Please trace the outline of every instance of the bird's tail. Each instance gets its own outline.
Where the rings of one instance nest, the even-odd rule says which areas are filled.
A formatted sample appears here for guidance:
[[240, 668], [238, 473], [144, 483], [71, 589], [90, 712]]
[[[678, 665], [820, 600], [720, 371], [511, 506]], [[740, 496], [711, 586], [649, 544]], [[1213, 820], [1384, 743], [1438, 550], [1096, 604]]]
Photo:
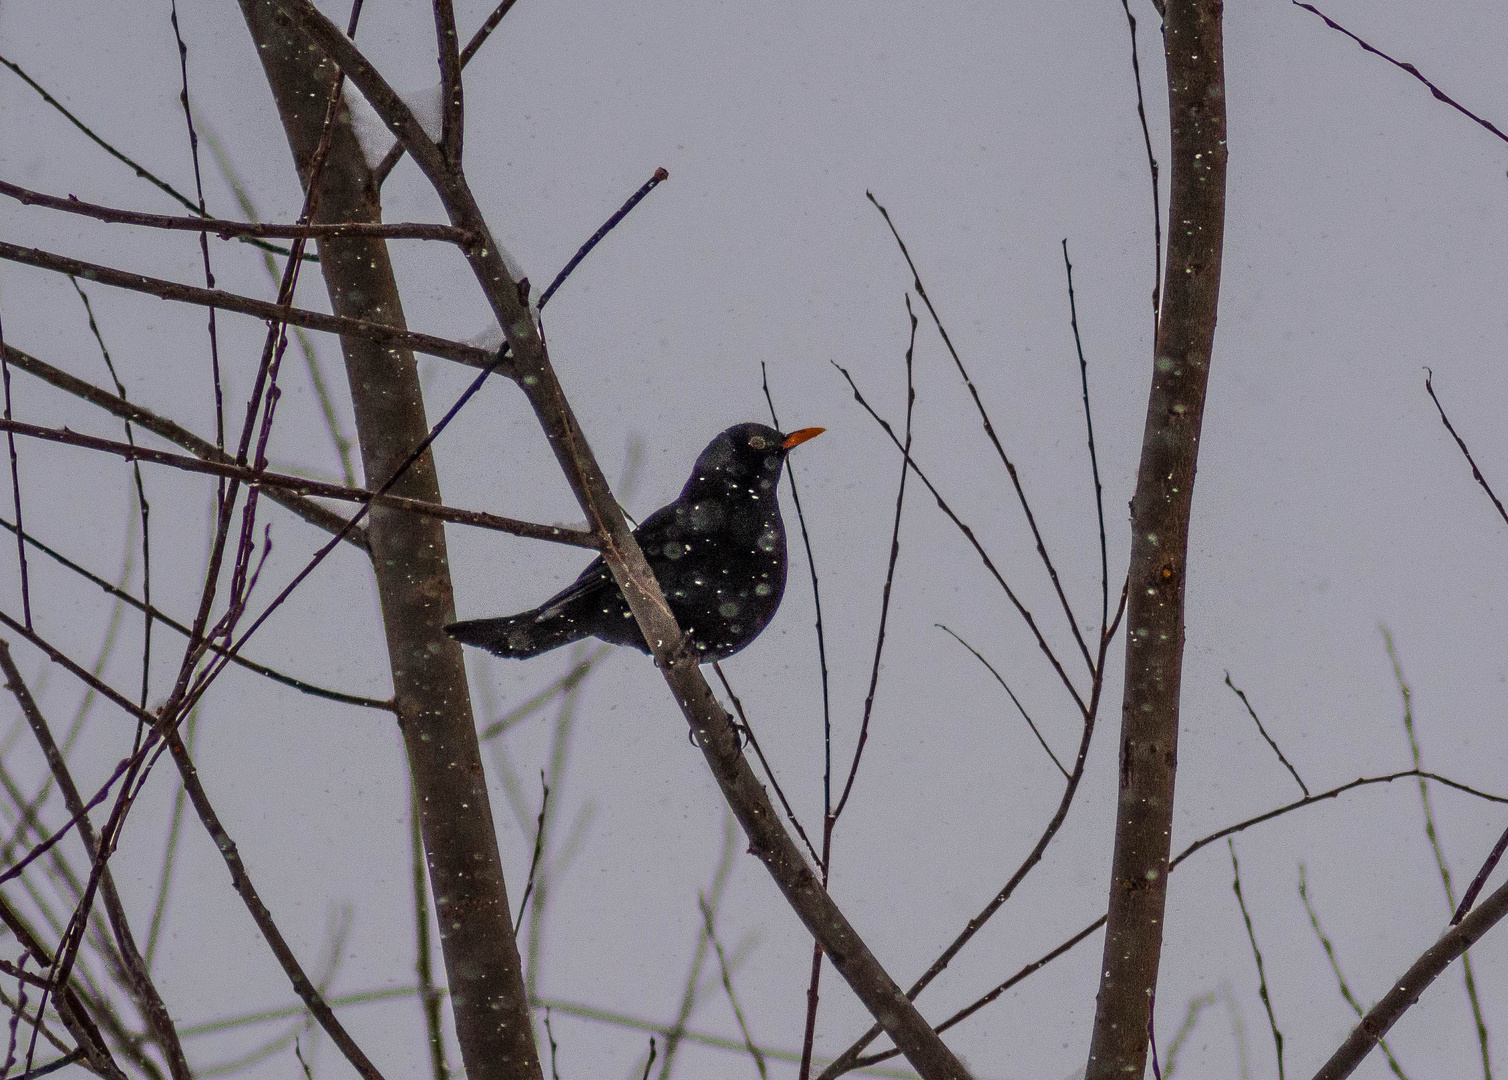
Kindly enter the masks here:
[[584, 636], [569, 619], [542, 617], [541, 611], [537, 609], [512, 616], [470, 620], [446, 625], [445, 631], [461, 643], [480, 647], [498, 656], [512, 658], [528, 658], [569, 643]]

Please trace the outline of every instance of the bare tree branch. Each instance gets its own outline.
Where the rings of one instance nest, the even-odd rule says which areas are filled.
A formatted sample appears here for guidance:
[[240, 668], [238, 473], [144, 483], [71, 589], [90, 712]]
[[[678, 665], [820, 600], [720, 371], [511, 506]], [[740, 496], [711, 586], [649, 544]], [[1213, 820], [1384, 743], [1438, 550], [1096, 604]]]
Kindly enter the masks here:
[[290, 225], [232, 221], [206, 217], [189, 217], [153, 214], [119, 209], [83, 201], [71, 196], [64, 198], [35, 191], [0, 180], [0, 193], [13, 198], [25, 205], [35, 205], [80, 215], [104, 222], [126, 224], [158, 229], [213, 233], [224, 239], [243, 236], [287, 238], [307, 237], [317, 239], [345, 236], [391, 239], [408, 239], [442, 241], [459, 244], [470, 240], [467, 235], [447, 225], [422, 223], [384, 223], [355, 222], [326, 224]]
[[1358, 1024], [1347, 1039], [1315, 1075], [1313, 1080], [1339, 1080], [1352, 1074], [1377, 1043], [1447, 967], [1479, 940], [1508, 913], [1508, 882], [1501, 886], [1459, 923], [1451, 928], [1420, 956]]
[[443, 506], [412, 498], [333, 484], [239, 465], [185, 456], [73, 432], [0, 419], [0, 430], [70, 446], [114, 454], [125, 459], [169, 466], [180, 470], [241, 480], [253, 487], [277, 488], [314, 496], [363, 503], [403, 511], [431, 519], [470, 525], [509, 534], [596, 549], [595, 537], [581, 530], [562, 526], [550, 526], [492, 514]]
[[1119, 794], [1104, 956], [1086, 1080], [1113, 1080], [1142, 1075], [1145, 1067], [1148, 1023], [1161, 955], [1178, 743], [1188, 536], [1194, 478], [1216, 319], [1223, 239], [1227, 151], [1221, 0], [1167, 0], [1164, 32], [1172, 137], [1171, 223], [1164, 291], [1137, 485], [1132, 505], [1132, 538]]
[[[162, 1051], [174, 1080], [187, 1080], [192, 1075], [172, 1020], [139, 952], [111, 873], [107, 866], [102, 873], [100, 890], [132, 993], [141, 1008], [154, 1041]], [[42, 751], [70, 814], [78, 818], [80, 837], [91, 858], [99, 858], [100, 845], [62, 752], [53, 738], [50, 727], [15, 664], [6, 641], [0, 640], [0, 668], [6, 679], [5, 684], [17, 701]]]
[[[108, 411], [206, 460], [230, 463], [234, 459], [213, 444], [182, 427], [122, 397], [95, 386], [6, 343], [3, 348], [8, 363], [74, 396]], [[303, 497], [282, 489], [268, 488], [268, 497], [329, 533], [339, 533], [346, 524], [346, 519]], [[345, 540], [365, 551], [368, 545], [364, 529], [347, 530]]]
[[[216, 289], [206, 289], [124, 271], [39, 250], [0, 242], [0, 259], [72, 275], [100, 283], [178, 301], [230, 311], [326, 332], [357, 336], [449, 359], [477, 368], [488, 367], [497, 357], [485, 349], [370, 321], [310, 311], [246, 297]], [[505, 361], [498, 372], [509, 375], [510, 365]]]
[[927, 1080], [967, 1077], [967, 1071], [906, 998], [820, 884], [786, 830], [741, 751], [737, 733], [700, 672], [697, 653], [686, 642], [567, 401], [517, 284], [510, 276], [463, 175], [452, 170], [402, 100], [371, 65], [308, 0], [274, 1], [345, 72], [400, 140], [433, 185], [453, 224], [485, 239], [464, 250], [514, 354], [516, 380], [526, 394], [594, 531], [601, 537], [603, 557], [625, 597], [728, 802], [781, 891], [862, 1001]]
[[[385, 511], [374, 515], [369, 533], [398, 712], [415, 789], [456, 1029], [465, 1072], [473, 1080], [540, 1079], [541, 1074], [460, 647], [442, 628], [455, 617], [444, 532], [437, 520]], [[360, 83], [346, 57], [355, 51], [348, 38], [312, 10], [283, 9], [298, 22], [310, 14], [333, 34], [314, 50], [271, 0], [242, 0], [241, 7], [278, 108], [299, 175], [305, 177], [322, 130], [306, 102], [327, 99], [341, 72], [323, 58], [333, 56], [370, 102], [384, 110], [372, 87]], [[368, 484], [387, 484], [429, 436], [416, 366], [407, 348], [378, 348], [371, 339], [344, 334], [342, 342]], [[320, 242], [321, 267], [334, 311], [402, 326], [404, 308], [383, 242], [346, 236]], [[380, 221], [378, 190], [345, 113], [341, 112], [325, 176], [319, 221]], [[403, 471], [393, 493], [423, 502], [441, 502], [432, 455], [426, 450]], [[478, 234], [500, 266], [502, 257], [486, 232]]]

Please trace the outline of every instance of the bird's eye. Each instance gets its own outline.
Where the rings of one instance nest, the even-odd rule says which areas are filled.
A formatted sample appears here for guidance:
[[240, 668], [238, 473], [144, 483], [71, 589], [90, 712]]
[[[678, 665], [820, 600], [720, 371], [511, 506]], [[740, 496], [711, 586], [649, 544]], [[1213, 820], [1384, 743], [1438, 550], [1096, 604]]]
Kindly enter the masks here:
[[763, 450], [766, 446], [766, 440], [761, 436], [754, 436], [749, 441], [749, 446], [755, 450]]

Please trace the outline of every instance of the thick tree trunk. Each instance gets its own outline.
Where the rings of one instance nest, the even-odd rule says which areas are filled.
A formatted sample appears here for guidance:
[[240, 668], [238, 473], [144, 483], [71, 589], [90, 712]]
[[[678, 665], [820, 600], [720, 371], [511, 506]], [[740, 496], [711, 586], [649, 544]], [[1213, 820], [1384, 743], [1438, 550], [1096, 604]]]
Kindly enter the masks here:
[[[443, 527], [439, 521], [380, 507], [373, 509], [368, 536], [388, 646], [397, 711], [420, 807], [420, 819], [457, 1034], [469, 1080], [539, 1080], [541, 1074], [475, 730], [461, 650], [441, 629], [455, 617]], [[367, 483], [381, 487], [428, 431], [413, 353], [352, 336], [342, 339]], [[242, 8], [269, 80], [301, 178], [317, 147], [337, 69], [281, 17], [271, 0], [242, 0]], [[320, 243], [320, 265], [336, 314], [402, 327], [405, 318], [384, 242], [341, 237]], [[380, 221], [380, 199], [344, 112], [323, 171], [317, 221]], [[437, 504], [441, 500], [432, 458], [426, 452], [393, 488], [393, 493]]]
[[1172, 168], [1167, 265], [1141, 460], [1133, 506], [1119, 796], [1102, 974], [1086, 1080], [1140, 1080], [1144, 1073], [1149, 1026], [1161, 954], [1179, 727], [1188, 533], [1196, 462], [1215, 326], [1222, 254], [1227, 150], [1221, 0], [1168, 0], [1164, 13], [1172, 140]]

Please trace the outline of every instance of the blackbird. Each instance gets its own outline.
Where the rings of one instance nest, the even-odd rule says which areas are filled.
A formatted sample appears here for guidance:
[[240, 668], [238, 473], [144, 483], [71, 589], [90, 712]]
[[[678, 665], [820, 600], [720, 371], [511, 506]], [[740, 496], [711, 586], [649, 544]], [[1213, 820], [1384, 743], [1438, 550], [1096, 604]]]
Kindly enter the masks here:
[[[784, 434], [757, 422], [733, 426], [717, 436], [700, 455], [679, 497], [644, 520], [634, 533], [676, 619], [705, 664], [727, 658], [751, 643], [771, 621], [782, 599], [787, 573], [786, 539], [776, 489], [787, 453], [825, 430], [815, 426]], [[575, 582], [537, 608], [510, 616], [457, 622], [444, 628], [456, 640], [505, 657], [527, 658], [589, 636], [651, 652], [623, 596], [601, 556], [588, 565]]]

